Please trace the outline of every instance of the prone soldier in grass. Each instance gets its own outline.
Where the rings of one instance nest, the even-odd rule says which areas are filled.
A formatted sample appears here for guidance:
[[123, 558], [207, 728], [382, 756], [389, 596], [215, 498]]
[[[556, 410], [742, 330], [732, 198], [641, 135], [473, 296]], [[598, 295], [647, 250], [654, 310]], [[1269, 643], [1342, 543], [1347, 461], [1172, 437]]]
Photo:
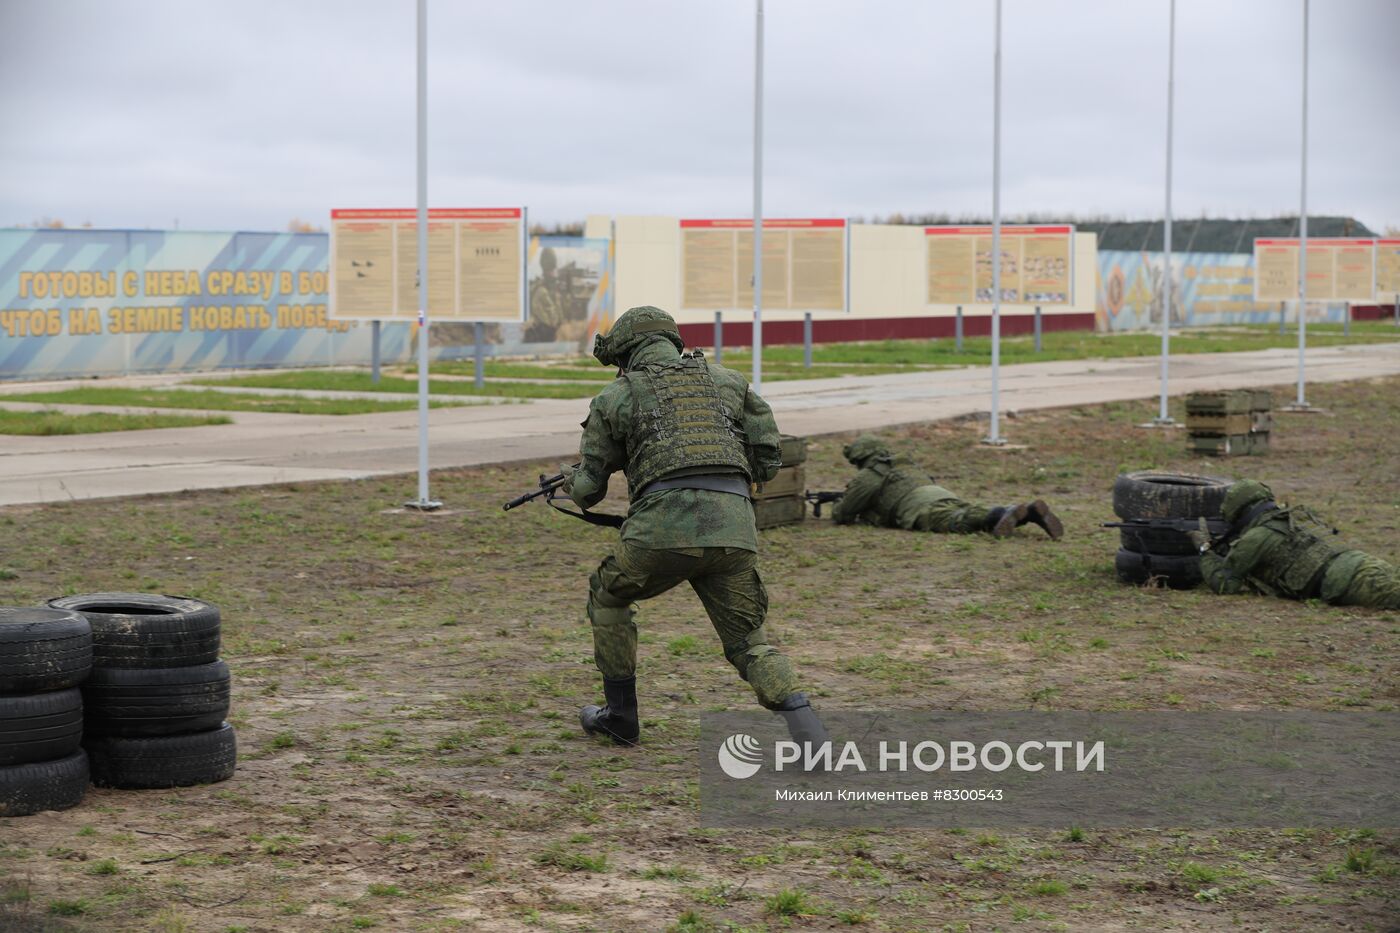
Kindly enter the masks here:
[[1335, 538], [1336, 533], [1305, 508], [1279, 506], [1267, 484], [1247, 479], [1231, 485], [1224, 500], [1221, 513], [1230, 526], [1223, 540], [1212, 541], [1203, 530], [1188, 533], [1200, 551], [1203, 580], [1214, 592], [1225, 594], [1249, 592], [1301, 600], [1317, 598], [1329, 604], [1400, 610], [1400, 568], [1359, 550], [1347, 548]]
[[942, 533], [966, 534], [985, 532], [998, 537], [1006, 537], [1025, 524], [1036, 524], [1056, 541], [1063, 536], [1063, 524], [1044, 501], [1038, 499], [1024, 504], [990, 507], [968, 503], [940, 485], [906, 456], [897, 456], [875, 435], [864, 435], [842, 449], [846, 459], [859, 470], [833, 508], [832, 519], [839, 524], [867, 523], [876, 526]]
[[706, 362], [701, 352], [686, 353], [675, 321], [663, 310], [645, 306], [629, 309], [595, 342], [594, 355], [604, 365], [619, 367], [619, 377], [592, 400], [580, 445], [581, 463], [564, 469], [564, 489], [581, 508], [588, 509], [606, 497], [609, 477], [620, 469], [627, 477], [630, 505], [618, 545], [591, 576], [587, 614], [593, 628], [596, 664], [602, 674], [605, 705], [584, 706], [579, 717], [586, 732], [607, 735], [620, 744], [635, 744], [640, 734], [636, 691], [637, 633], [635, 604], [688, 581], [701, 601], [721, 641], [725, 657], [753, 689], [761, 705], [784, 716], [794, 739], [820, 741], [826, 737], [789, 660], [767, 642], [764, 625], [769, 600], [757, 567], [757, 537], [749, 484], [771, 480], [780, 466], [780, 436], [770, 408], [738, 373]]

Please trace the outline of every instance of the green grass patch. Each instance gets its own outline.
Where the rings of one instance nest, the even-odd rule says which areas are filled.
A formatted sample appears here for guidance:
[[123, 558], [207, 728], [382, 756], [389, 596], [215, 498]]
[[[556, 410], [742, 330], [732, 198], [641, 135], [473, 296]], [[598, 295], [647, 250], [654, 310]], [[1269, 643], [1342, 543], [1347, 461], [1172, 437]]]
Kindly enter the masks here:
[[609, 866], [606, 852], [593, 855], [578, 851], [570, 850], [555, 844], [537, 855], [534, 860], [540, 865], [557, 867], [572, 872], [583, 872], [600, 873], [606, 871]]
[[147, 414], [117, 414], [101, 413], [67, 414], [56, 411], [13, 411], [0, 409], [0, 435], [49, 436], [85, 434], [232, 423], [228, 416], [210, 416]]
[[800, 889], [783, 889], [767, 899], [765, 905], [768, 912], [782, 917], [795, 917], [813, 913], [814, 908], [808, 895]]
[[[813, 349], [814, 364], [875, 364], [913, 366], [987, 365], [990, 359], [991, 337], [968, 337], [960, 354], [953, 339], [917, 340], [894, 340], [860, 343], [816, 344]], [[1101, 334], [1090, 330], [1043, 333], [1041, 353], [1035, 353], [1033, 337], [1002, 338], [1001, 359], [1003, 364], [1065, 360], [1102, 359], [1157, 355], [1160, 351], [1159, 333]], [[1296, 330], [1280, 335], [1275, 328], [1264, 327], [1189, 330], [1172, 335], [1172, 354], [1234, 352], [1297, 347]], [[1354, 322], [1350, 337], [1343, 336], [1340, 325], [1308, 325], [1309, 346], [1319, 346], [1400, 341], [1400, 329], [1389, 323]], [[765, 346], [763, 353], [765, 370], [771, 365], [800, 365], [804, 356], [802, 345]], [[725, 365], [743, 372], [752, 367], [751, 355], [747, 351], [725, 352]], [[816, 367], [810, 372], [829, 375]]]
[[[322, 398], [283, 395], [239, 394], [213, 391], [86, 387], [56, 391], [5, 396], [10, 399], [58, 404], [117, 406], [326, 415], [347, 415], [412, 410], [417, 402], [393, 400]], [[436, 407], [451, 403], [433, 402], [431, 406]], [[102, 419], [118, 417], [113, 415], [101, 415]], [[130, 416], [135, 417], [162, 417], [158, 416]]]
[[[193, 380], [196, 385], [330, 391], [374, 392], [404, 394], [417, 394], [418, 386], [417, 379], [383, 376], [376, 384], [368, 371], [331, 371], [303, 370], [234, 377]], [[430, 379], [429, 390], [432, 394], [489, 397], [552, 398], [564, 399], [590, 397], [598, 391], [597, 385], [511, 382], [490, 383], [481, 390], [469, 382]], [[397, 404], [390, 401], [375, 404]]]

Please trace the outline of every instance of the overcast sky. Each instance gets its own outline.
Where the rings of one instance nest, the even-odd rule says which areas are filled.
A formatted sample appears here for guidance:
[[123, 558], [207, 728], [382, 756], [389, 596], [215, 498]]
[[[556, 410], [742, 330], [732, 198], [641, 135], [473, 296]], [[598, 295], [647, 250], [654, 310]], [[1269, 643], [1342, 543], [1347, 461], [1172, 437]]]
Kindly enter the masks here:
[[[71, 225], [281, 230], [293, 216], [324, 226], [332, 207], [411, 206], [414, 202], [414, 3], [410, 0], [0, 0], [0, 226], [56, 217]], [[597, 212], [747, 217], [752, 201], [754, 0], [429, 0], [430, 202], [440, 207], [528, 205], [533, 221], [570, 221]], [[767, 0], [765, 212], [768, 216], [864, 216], [904, 212], [990, 213], [993, 3], [984, 0]], [[1163, 205], [1168, 0], [1005, 0], [1004, 27], [1002, 210], [1161, 217]], [[1175, 214], [1267, 216], [1299, 209], [1302, 0], [1178, 0]], [[1351, 214], [1376, 229], [1400, 222], [1400, 1], [1319, 0], [1312, 4], [1310, 213]]]

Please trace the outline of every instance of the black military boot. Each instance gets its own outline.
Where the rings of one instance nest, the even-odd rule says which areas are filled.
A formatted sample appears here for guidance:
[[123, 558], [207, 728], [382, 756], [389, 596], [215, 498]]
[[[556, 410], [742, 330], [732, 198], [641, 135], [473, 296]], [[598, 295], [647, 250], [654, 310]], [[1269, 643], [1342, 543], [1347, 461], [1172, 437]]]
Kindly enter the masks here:
[[1026, 505], [1019, 507], [1025, 510], [1025, 516], [1017, 520], [1017, 526], [1032, 523], [1040, 527], [1054, 540], [1058, 540], [1062, 538], [1064, 531], [1062, 522], [1051, 510], [1045, 501], [1037, 499]]
[[580, 722], [586, 733], [607, 735], [616, 743], [622, 745], [637, 745], [640, 733], [635, 686], [636, 678], [612, 679], [604, 677], [603, 683], [606, 706], [591, 705], [583, 707], [580, 712]]
[[1024, 505], [1012, 505], [1010, 506], [996, 507], [991, 509], [987, 520], [986, 531], [995, 537], [1004, 538], [1012, 535], [1015, 528], [1025, 523], [1027, 514], [1028, 506]]
[[806, 743], [815, 748], [830, 740], [830, 736], [820, 719], [812, 708], [805, 693], [798, 692], [790, 695], [775, 711], [784, 718], [792, 740], [800, 744]]

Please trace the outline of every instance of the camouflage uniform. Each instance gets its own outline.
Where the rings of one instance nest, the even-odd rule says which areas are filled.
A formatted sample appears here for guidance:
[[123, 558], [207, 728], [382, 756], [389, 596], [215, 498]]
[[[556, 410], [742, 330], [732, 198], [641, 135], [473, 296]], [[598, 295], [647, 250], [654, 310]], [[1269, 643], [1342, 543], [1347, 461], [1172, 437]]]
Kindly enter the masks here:
[[[635, 721], [618, 723], [619, 707], [635, 709], [636, 603], [689, 581], [710, 617], [727, 658], [766, 708], [781, 712], [807, 706], [789, 661], [766, 641], [764, 627], [768, 598], [757, 568], [757, 539], [748, 483], [771, 479], [780, 467], [779, 433], [768, 404], [736, 372], [705, 362], [701, 354], [685, 355], [674, 320], [657, 308], [629, 309], [595, 345], [595, 354], [604, 364], [621, 366], [620, 377], [592, 400], [580, 445], [581, 463], [568, 474], [566, 489], [578, 505], [588, 509], [605, 498], [611, 473], [625, 471], [631, 500], [618, 547], [591, 576], [587, 613], [594, 631], [595, 661], [603, 677], [609, 706], [584, 708], [583, 723], [588, 732], [605, 732], [621, 743], [636, 741]], [[661, 480], [666, 489], [646, 489]]]
[[1023, 505], [1000, 507], [986, 507], [966, 502], [947, 489], [938, 485], [908, 457], [896, 456], [875, 436], [865, 435], [843, 449], [843, 454], [859, 470], [832, 511], [833, 520], [840, 524], [865, 523], [882, 527], [942, 533], [968, 534], [985, 531], [1003, 537], [1021, 525], [1031, 522], [1041, 526], [1055, 539], [1061, 536], [1063, 527], [1041, 500]]
[[1332, 532], [1305, 509], [1278, 507], [1268, 486], [1248, 479], [1232, 485], [1223, 504], [1222, 515], [1231, 525], [1228, 551], [1223, 555], [1208, 549], [1200, 555], [1204, 582], [1216, 593], [1234, 594], [1246, 591], [1299, 600], [1318, 598], [1329, 604], [1400, 610], [1400, 568], [1334, 541]]

